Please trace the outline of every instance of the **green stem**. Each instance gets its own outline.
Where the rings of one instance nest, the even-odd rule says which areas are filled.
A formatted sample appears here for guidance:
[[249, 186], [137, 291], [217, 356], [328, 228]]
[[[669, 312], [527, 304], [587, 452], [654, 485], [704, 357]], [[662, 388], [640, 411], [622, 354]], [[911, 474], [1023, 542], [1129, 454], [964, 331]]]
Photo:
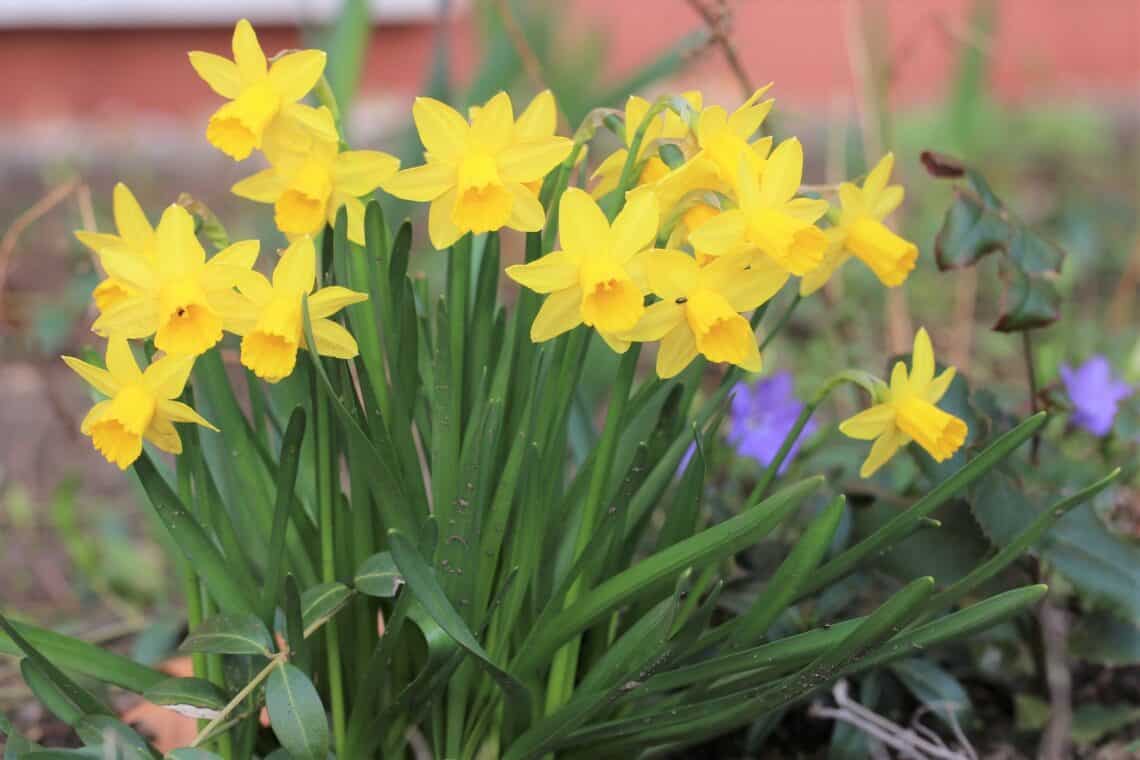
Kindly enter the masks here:
[[[323, 582], [336, 581], [334, 518], [334, 508], [338, 488], [335, 469], [336, 457], [333, 435], [330, 402], [321, 391], [313, 390], [316, 398], [316, 428], [315, 443], [319, 516], [321, 576]], [[330, 619], [326, 632], [328, 675], [328, 684], [333, 724], [334, 744], [338, 758], [344, 756], [346, 732], [343, 676], [338, 624]]]
[[[576, 561], [589, 543], [598, 520], [612, 469], [614, 455], [622, 427], [622, 421], [627, 405], [640, 351], [640, 344], [634, 344], [626, 353], [621, 360], [602, 435], [594, 462], [572, 560]], [[574, 638], [555, 654], [547, 690], [546, 713], [549, 714], [566, 702], [573, 691], [581, 640], [580, 636]], [[568, 608], [581, 596], [590, 580], [582, 575], [568, 590], [564, 603]]]
[[[1036, 414], [1038, 410], [1038, 386], [1036, 376], [1035, 360], [1032, 342], [1029, 330], [1021, 331], [1023, 352], [1028, 385], [1031, 414]], [[1040, 434], [1038, 431], [1031, 439], [1030, 460], [1032, 465], [1036, 467], [1039, 462]]]

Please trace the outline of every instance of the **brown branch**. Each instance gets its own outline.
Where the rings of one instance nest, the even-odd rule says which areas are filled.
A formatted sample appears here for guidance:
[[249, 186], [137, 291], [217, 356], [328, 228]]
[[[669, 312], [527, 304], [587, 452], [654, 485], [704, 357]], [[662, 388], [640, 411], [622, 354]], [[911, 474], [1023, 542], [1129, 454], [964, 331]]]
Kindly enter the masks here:
[[24, 231], [58, 205], [81, 186], [81, 180], [77, 175], [56, 185], [15, 219], [0, 240], [0, 315], [4, 314], [4, 303], [7, 279], [13, 255], [20, 238]]
[[542, 74], [542, 64], [526, 38], [525, 33], [512, 11], [509, 4], [509, 0], [496, 0], [496, 7], [506, 34], [532, 83], [540, 92], [547, 89]]
[[1066, 613], [1054, 604], [1047, 594], [1038, 607], [1037, 614], [1044, 654], [1045, 678], [1049, 694], [1050, 712], [1038, 751], [1038, 760], [1062, 760], [1071, 756], [1072, 702], [1072, 677], [1069, 667], [1067, 653], [1067, 637], [1069, 622]]
[[731, 31], [731, 14], [727, 0], [717, 0], [715, 9], [707, 5], [701, 0], [687, 0], [688, 4], [701, 18], [709, 30], [711, 43], [719, 47], [729, 67], [740, 86], [744, 99], [752, 96], [756, 89], [744, 66], [730, 37]]

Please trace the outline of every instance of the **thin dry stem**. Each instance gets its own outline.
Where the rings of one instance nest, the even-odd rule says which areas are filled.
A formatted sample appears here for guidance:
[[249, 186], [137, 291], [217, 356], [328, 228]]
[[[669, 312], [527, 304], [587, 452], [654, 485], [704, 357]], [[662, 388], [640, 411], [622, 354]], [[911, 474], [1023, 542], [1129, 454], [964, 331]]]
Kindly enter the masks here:
[[75, 176], [55, 185], [49, 191], [15, 219], [0, 240], [0, 315], [5, 312], [5, 302], [6, 284], [12, 258], [21, 235], [33, 224], [47, 214], [81, 186], [80, 176]]
[[731, 39], [731, 11], [726, 0], [716, 0], [715, 8], [705, 4], [704, 0], [687, 0], [689, 6], [701, 17], [710, 32], [710, 43], [719, 48], [740, 87], [744, 98], [751, 97], [756, 89], [741, 60], [737, 50]]

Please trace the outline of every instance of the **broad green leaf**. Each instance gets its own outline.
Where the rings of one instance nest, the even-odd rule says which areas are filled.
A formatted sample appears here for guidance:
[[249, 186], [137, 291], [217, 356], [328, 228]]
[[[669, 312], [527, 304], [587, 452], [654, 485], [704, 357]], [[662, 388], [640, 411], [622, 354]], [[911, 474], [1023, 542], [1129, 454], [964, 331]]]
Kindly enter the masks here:
[[303, 592], [301, 596], [301, 607], [305, 633], [309, 634], [339, 612], [353, 595], [353, 590], [341, 583], [335, 581], [318, 585]]
[[326, 760], [329, 747], [329, 730], [327, 716], [317, 691], [307, 676], [291, 664], [281, 663], [267, 679], [265, 696], [270, 725], [281, 744], [295, 760]]
[[220, 654], [272, 656], [274, 647], [271, 635], [259, 618], [252, 614], [220, 614], [204, 621], [193, 630], [179, 647], [179, 651], [185, 653], [199, 652]]
[[215, 684], [202, 678], [190, 677], [173, 677], [161, 682], [144, 692], [143, 697], [148, 701], [167, 708], [184, 715], [197, 718], [214, 718], [218, 712], [223, 709], [228, 701], [227, 695]]
[[353, 582], [356, 589], [366, 595], [383, 598], [390, 598], [395, 596], [403, 581], [398, 569], [389, 552], [380, 552], [367, 559], [358, 570]]

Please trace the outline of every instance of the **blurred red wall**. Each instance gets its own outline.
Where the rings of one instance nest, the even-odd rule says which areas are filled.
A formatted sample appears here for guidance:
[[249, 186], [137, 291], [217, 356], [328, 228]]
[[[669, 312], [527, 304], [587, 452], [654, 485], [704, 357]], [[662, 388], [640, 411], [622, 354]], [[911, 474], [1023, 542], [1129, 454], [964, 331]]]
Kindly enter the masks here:
[[[186, 50], [199, 49], [228, 53], [229, 28], [166, 28], [162, 29], [0, 30], [0, 89], [8, 123], [41, 119], [118, 120], [138, 112], [196, 116], [219, 101], [196, 77], [185, 59]], [[1140, 89], [1140, 0], [998, 0], [997, 26], [992, 39], [976, 41], [993, 56], [993, 89], [1004, 100], [1076, 99], [1136, 102]], [[845, 0], [737, 0], [733, 36], [751, 78], [759, 83], [775, 80], [781, 101], [802, 107], [826, 107], [839, 98], [850, 99], [855, 93], [847, 44], [852, 13]], [[891, 94], [897, 106], [939, 99], [952, 75], [954, 57], [967, 28], [972, 0], [886, 0], [891, 53], [896, 62]], [[602, 27], [611, 38], [613, 75], [620, 77], [702, 24], [684, 0], [568, 0], [574, 24]], [[413, 95], [424, 79], [435, 32], [430, 25], [407, 24], [376, 29], [364, 79], [365, 93]], [[477, 53], [471, 18], [462, 15], [451, 25], [457, 74], [461, 79]], [[699, 57], [683, 78], [687, 84], [711, 84], [730, 76], [717, 50]], [[297, 46], [295, 30], [263, 27], [259, 32], [268, 51]]]

